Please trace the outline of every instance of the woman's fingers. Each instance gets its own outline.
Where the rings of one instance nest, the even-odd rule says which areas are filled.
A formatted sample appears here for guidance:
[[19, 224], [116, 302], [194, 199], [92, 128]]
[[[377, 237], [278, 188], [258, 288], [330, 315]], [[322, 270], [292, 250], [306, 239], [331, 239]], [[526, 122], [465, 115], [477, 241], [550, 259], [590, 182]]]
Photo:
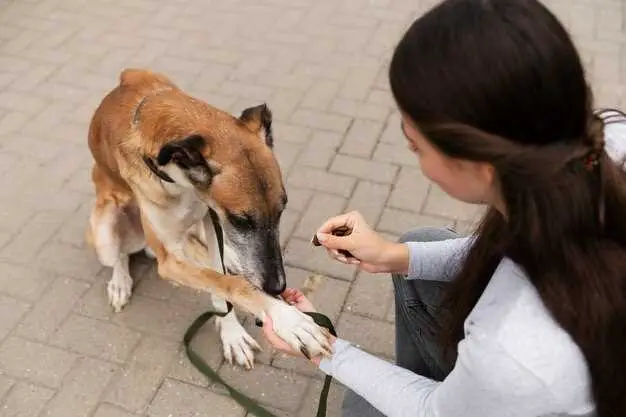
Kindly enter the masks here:
[[281, 295], [284, 300], [285, 301], [290, 304], [293, 304], [297, 302], [297, 294], [296, 290], [292, 288], [288, 288]]
[[335, 236], [331, 234], [324, 233], [318, 232], [316, 235], [318, 240], [324, 248], [350, 250], [353, 240], [352, 236]]
[[347, 257], [339, 252], [338, 250], [334, 249], [329, 249], [327, 248], [326, 250], [329, 256], [339, 262], [346, 264], [357, 265], [361, 263], [362, 262], [358, 259], [353, 257]]
[[346, 257], [338, 252], [336, 249], [329, 249], [327, 248], [326, 250], [329, 256], [334, 259], [342, 263], [348, 263], [348, 261]]
[[282, 294], [283, 298], [294, 298], [297, 296], [298, 292], [298, 290], [294, 288], [286, 288]]
[[317, 233], [320, 234], [331, 234], [333, 230], [343, 226], [350, 226], [349, 221], [353, 215], [353, 213], [347, 213], [330, 218], [318, 228]]

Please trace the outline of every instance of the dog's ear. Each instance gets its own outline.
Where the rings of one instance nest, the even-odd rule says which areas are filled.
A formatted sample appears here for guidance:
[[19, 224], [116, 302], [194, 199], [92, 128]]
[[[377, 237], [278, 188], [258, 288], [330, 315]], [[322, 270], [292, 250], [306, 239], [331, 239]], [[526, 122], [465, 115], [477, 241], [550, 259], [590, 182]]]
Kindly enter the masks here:
[[265, 103], [257, 106], [246, 108], [242, 113], [239, 119], [243, 122], [246, 127], [253, 132], [258, 134], [271, 149], [273, 146], [272, 121], [272, 113], [268, 106]]
[[172, 169], [172, 165], [178, 168], [191, 183], [193, 185], [207, 187], [216, 173], [207, 162], [203, 156], [202, 151], [207, 145], [205, 138], [199, 135], [193, 135], [183, 139], [170, 142], [163, 146], [158, 153], [156, 163], [175, 183], [180, 181], [179, 175]]

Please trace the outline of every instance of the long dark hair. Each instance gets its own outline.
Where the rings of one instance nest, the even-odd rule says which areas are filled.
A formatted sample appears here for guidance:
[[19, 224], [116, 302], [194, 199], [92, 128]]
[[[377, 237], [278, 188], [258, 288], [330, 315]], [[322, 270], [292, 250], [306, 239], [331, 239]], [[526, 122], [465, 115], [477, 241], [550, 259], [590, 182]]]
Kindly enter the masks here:
[[487, 211], [476, 231], [476, 240], [443, 302], [450, 314], [443, 317], [443, 344], [452, 351], [463, 337], [463, 323], [485, 289], [495, 269], [505, 256], [522, 267], [554, 319], [575, 341], [585, 356], [592, 381], [594, 399], [599, 417], [626, 416], [626, 176], [623, 165], [610, 159], [604, 149], [603, 127], [618, 116], [593, 112], [593, 99], [579, 55], [569, 35], [552, 13], [536, 0], [446, 0], [413, 23], [397, 46], [390, 65], [390, 85], [399, 108], [413, 120], [427, 139], [449, 157], [490, 163], [495, 169], [500, 190], [506, 206], [505, 216], [492, 208]]

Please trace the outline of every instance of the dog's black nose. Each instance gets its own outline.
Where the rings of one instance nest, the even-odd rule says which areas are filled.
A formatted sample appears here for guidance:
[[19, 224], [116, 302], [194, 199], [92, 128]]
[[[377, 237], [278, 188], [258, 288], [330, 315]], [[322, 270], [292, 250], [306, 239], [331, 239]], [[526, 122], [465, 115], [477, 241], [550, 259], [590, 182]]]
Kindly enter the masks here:
[[263, 290], [267, 293], [273, 296], [277, 296], [281, 294], [285, 291], [286, 287], [286, 282], [283, 280], [270, 280], [265, 282], [263, 286]]

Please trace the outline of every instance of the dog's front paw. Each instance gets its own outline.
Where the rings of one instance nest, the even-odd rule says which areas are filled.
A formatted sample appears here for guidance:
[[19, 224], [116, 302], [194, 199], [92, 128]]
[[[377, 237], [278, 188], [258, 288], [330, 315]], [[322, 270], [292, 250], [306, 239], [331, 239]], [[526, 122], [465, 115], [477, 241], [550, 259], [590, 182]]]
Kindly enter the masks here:
[[124, 306], [128, 303], [132, 292], [133, 281], [131, 277], [123, 271], [119, 270], [114, 270], [113, 276], [108, 283], [107, 288], [108, 299], [110, 304], [116, 312], [120, 312]]
[[248, 370], [254, 368], [254, 351], [260, 351], [261, 347], [247, 332], [235, 317], [230, 314], [223, 318], [216, 317], [216, 325], [220, 333], [223, 349], [224, 356], [227, 362], [232, 365], [233, 361]]
[[275, 333], [295, 350], [302, 352], [308, 359], [314, 356], [323, 355], [328, 356], [332, 354], [332, 349], [330, 345], [330, 334], [327, 329], [317, 325], [311, 317], [301, 312], [295, 307], [282, 303], [275, 303], [268, 312], [272, 320]]

